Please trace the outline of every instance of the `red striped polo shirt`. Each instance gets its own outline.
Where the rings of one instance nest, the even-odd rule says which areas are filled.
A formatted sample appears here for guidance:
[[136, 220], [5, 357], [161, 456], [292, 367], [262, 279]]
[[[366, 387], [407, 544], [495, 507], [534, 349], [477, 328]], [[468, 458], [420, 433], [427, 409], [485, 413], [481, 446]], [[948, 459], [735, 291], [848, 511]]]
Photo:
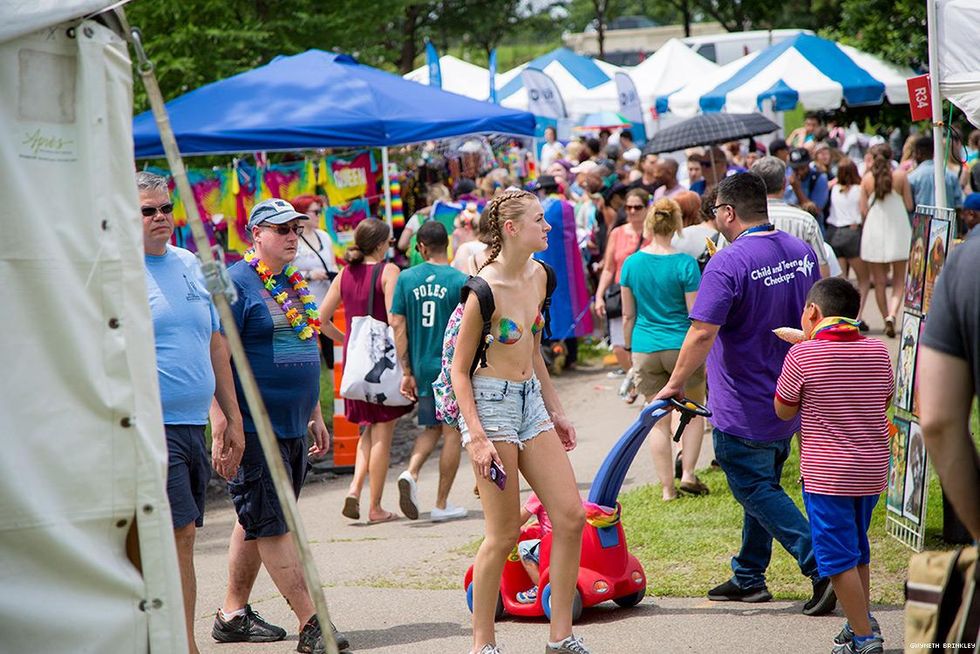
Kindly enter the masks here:
[[801, 473], [807, 492], [840, 496], [878, 495], [886, 488], [889, 457], [889, 433], [886, 413], [894, 388], [894, 379], [888, 349], [882, 341], [861, 337], [851, 340], [825, 340], [818, 338], [793, 345], [787, 354], [776, 388], [776, 397], [786, 405], [800, 405], [801, 420]]

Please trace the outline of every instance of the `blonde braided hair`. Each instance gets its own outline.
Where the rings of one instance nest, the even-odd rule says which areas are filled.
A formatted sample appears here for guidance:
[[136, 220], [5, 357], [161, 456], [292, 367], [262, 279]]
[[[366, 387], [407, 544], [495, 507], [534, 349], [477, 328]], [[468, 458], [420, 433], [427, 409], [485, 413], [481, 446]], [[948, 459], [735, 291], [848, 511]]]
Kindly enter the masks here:
[[[488, 235], [489, 243], [489, 249], [487, 259], [477, 268], [477, 273], [497, 258], [502, 250], [501, 207], [507, 200], [518, 199], [535, 199], [535, 195], [529, 192], [521, 190], [513, 190], [498, 194], [491, 199], [485, 207], [480, 221], [481, 229]], [[511, 207], [506, 207], [503, 221], [520, 219], [521, 210], [516, 203], [512, 203]]]

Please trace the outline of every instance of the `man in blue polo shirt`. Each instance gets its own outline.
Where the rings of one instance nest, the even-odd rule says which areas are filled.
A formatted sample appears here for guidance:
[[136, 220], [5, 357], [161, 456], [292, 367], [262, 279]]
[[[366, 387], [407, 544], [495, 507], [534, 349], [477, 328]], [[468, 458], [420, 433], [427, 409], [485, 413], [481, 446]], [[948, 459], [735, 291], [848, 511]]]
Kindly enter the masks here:
[[213, 441], [213, 462], [219, 473], [227, 478], [236, 473], [244, 446], [241, 418], [232, 380], [228, 354], [219, 331], [218, 316], [205, 286], [197, 258], [189, 251], [168, 244], [174, 228], [172, 209], [166, 178], [140, 171], [137, 179], [143, 226], [146, 283], [153, 322], [158, 375], [164, 424], [168, 450], [168, 491], [181, 577], [189, 651], [193, 654], [198, 652], [193, 633], [196, 583], [193, 555], [196, 529], [202, 526], [206, 489], [211, 473], [211, 463], [205, 449], [204, 434], [212, 398], [216, 398], [228, 428]]

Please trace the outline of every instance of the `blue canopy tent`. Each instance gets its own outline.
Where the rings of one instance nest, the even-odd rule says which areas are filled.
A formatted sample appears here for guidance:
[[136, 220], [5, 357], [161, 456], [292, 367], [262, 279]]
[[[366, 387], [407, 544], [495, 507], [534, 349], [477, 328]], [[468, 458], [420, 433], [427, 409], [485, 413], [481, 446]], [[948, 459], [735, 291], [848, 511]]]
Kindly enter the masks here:
[[[172, 100], [166, 106], [182, 154], [212, 154], [257, 151], [279, 151], [327, 147], [358, 147], [399, 145], [475, 133], [497, 133], [532, 136], [536, 122], [532, 114], [476, 100], [412, 82], [360, 63], [348, 55], [312, 50], [299, 55], [277, 57], [269, 64], [199, 88]], [[146, 112], [134, 118], [133, 131], [136, 158], [162, 157], [163, 151], [152, 113]]]
[[910, 70], [896, 67], [870, 54], [810, 34], [800, 34], [759, 52], [747, 55], [691, 82], [678, 91], [657, 99], [656, 106], [659, 113], [672, 112], [680, 116], [690, 116], [702, 112], [750, 113], [764, 109], [767, 102], [774, 111], [792, 110], [798, 103], [808, 110], [838, 109], [841, 105], [860, 106], [881, 104], [886, 97], [891, 104], [908, 103], [908, 93], [905, 80], [913, 74]]

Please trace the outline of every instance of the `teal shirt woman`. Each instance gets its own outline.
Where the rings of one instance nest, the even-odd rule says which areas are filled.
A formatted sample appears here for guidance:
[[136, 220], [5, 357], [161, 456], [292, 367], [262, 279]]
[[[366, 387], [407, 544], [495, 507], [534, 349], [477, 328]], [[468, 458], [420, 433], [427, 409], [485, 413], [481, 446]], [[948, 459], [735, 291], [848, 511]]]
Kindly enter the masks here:
[[[621, 279], [625, 345], [630, 354], [636, 391], [650, 401], [663, 389], [671, 375], [690, 324], [688, 316], [702, 278], [696, 259], [671, 247], [671, 239], [682, 228], [682, 211], [675, 200], [663, 197], [649, 209], [643, 225], [643, 237], [649, 244], [627, 258], [622, 267]], [[676, 497], [670, 423], [662, 419], [653, 429], [650, 440], [654, 465], [663, 487], [663, 500], [671, 500]], [[682, 475], [680, 490], [694, 494], [707, 494], [707, 488], [693, 473], [700, 450], [703, 428], [702, 419], [694, 419], [685, 430], [682, 439]], [[698, 402], [704, 402], [704, 373], [702, 367], [693, 377], [685, 392], [688, 398]]]

